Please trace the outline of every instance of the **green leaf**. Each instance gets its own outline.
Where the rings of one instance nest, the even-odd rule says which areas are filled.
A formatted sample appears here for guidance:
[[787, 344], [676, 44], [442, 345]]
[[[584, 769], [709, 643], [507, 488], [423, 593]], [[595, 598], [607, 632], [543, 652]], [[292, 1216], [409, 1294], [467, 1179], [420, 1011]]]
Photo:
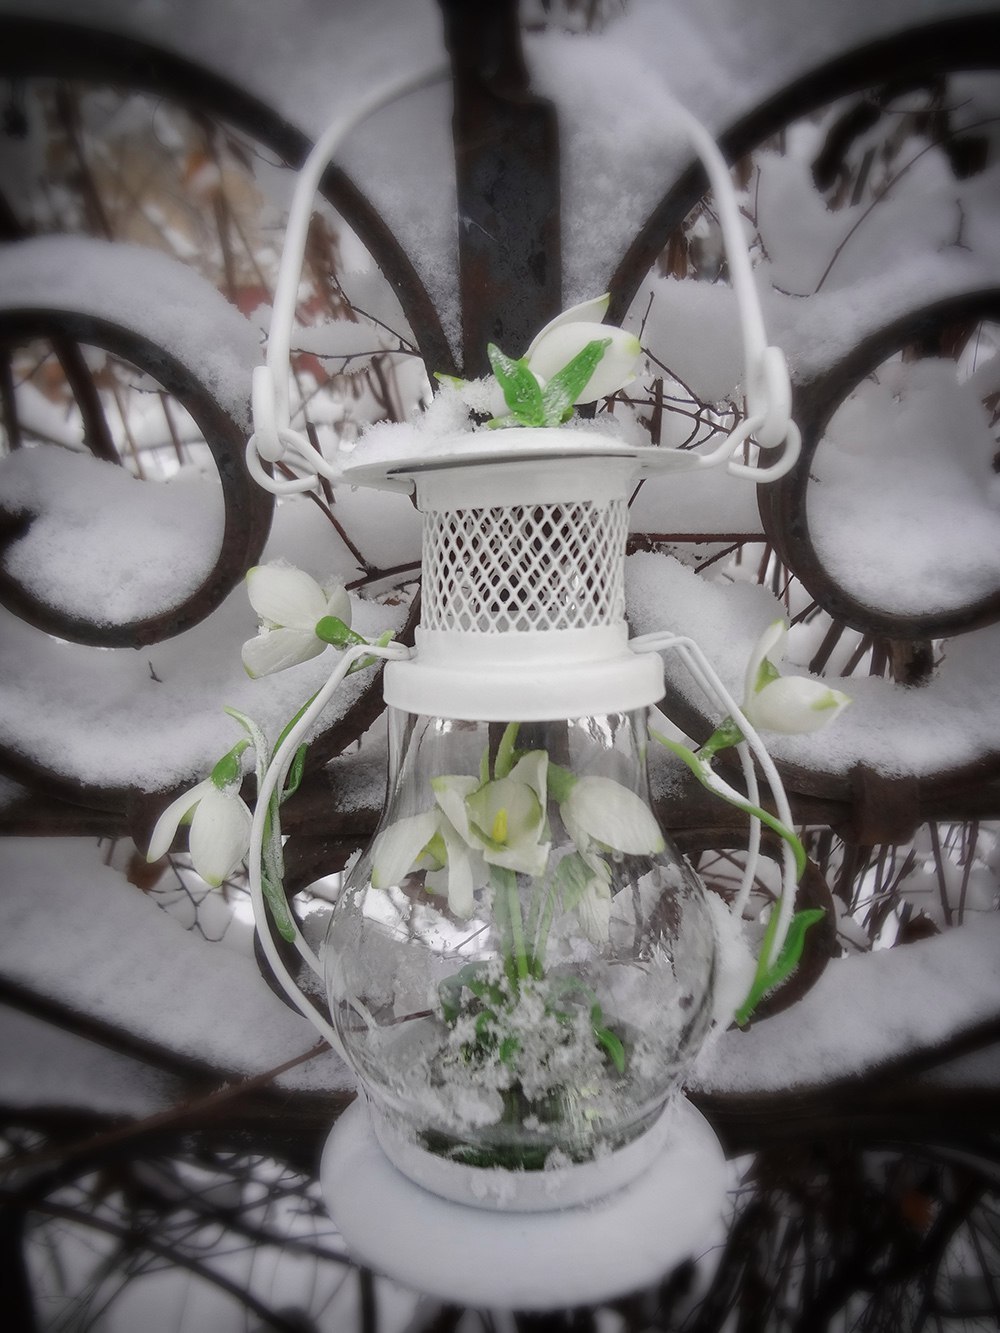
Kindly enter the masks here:
[[626, 1058], [624, 1045], [618, 1036], [607, 1027], [594, 1028], [595, 1038], [613, 1064], [619, 1075], [624, 1075]]
[[284, 727], [279, 735], [274, 748], [275, 754], [279, 750], [287, 737], [305, 713], [315, 699], [316, 695], [315, 692], [297, 711]]
[[566, 911], [571, 911], [577, 906], [595, 876], [595, 872], [576, 851], [563, 856], [558, 863], [554, 875], [554, 883], [561, 896], [562, 907]]
[[301, 783], [304, 772], [305, 761], [308, 750], [308, 745], [304, 743], [297, 749], [290, 768], [284, 789], [281, 796], [283, 802], [297, 791]]
[[498, 1058], [501, 1063], [509, 1065], [513, 1064], [515, 1058], [520, 1048], [520, 1044], [516, 1036], [510, 1035], [502, 1040], [499, 1046], [498, 1053]]
[[546, 421], [543, 406], [541, 387], [524, 359], [515, 360], [506, 356], [495, 344], [488, 344], [488, 353], [491, 366], [504, 394], [504, 398], [511, 413], [522, 424], [530, 427], [546, 425]]
[[263, 875], [262, 880], [263, 894], [280, 935], [286, 942], [294, 942], [296, 935], [296, 928], [290, 913], [281, 883], [275, 883], [269, 876]]
[[555, 425], [565, 421], [572, 412], [575, 403], [591, 378], [607, 347], [611, 345], [612, 338], [592, 340], [560, 370], [548, 380], [541, 392], [544, 425]]
[[[374, 656], [366, 655], [352, 664], [348, 670], [347, 675], [354, 674], [370, 667], [380, 660]], [[370, 646], [385, 647], [394, 637], [392, 631], [386, 631]], [[366, 642], [362, 638], [360, 642]]]
[[707, 761], [720, 751], [740, 744], [745, 738], [742, 731], [738, 725], [731, 717], [727, 717], [704, 743], [699, 749], [697, 753], [699, 759]]
[[756, 976], [747, 997], [735, 1015], [735, 1021], [742, 1026], [748, 1021], [760, 1000], [788, 977], [798, 965], [804, 948], [806, 934], [809, 928], [825, 916], [824, 909], [816, 908], [797, 912], [791, 920], [786, 938], [778, 957], [770, 968], [765, 964], [777, 921], [777, 910], [773, 909], [765, 934]]
[[270, 763], [271, 753], [266, 737], [258, 724], [252, 719], [238, 710], [230, 706], [225, 706], [223, 711], [239, 723], [247, 733], [254, 749], [259, 784], [262, 780], [263, 773]]
[[786, 938], [778, 957], [771, 971], [770, 986], [775, 985], [786, 979], [799, 963], [804, 947], [805, 937], [809, 927], [823, 919], [826, 911], [822, 908], [806, 909], [796, 913], [791, 920]]

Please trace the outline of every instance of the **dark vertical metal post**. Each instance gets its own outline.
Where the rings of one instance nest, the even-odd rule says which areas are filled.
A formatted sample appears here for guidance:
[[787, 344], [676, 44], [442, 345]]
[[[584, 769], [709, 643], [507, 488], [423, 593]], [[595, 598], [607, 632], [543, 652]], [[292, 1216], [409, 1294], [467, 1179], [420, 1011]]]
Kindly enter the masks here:
[[440, 0], [453, 70], [454, 103], [453, 120], [458, 197], [459, 251], [464, 373], [473, 377], [489, 370], [485, 346], [492, 340], [512, 355], [521, 355], [536, 330], [561, 309], [561, 270], [558, 129], [554, 106], [530, 92], [520, 41], [516, 0]]

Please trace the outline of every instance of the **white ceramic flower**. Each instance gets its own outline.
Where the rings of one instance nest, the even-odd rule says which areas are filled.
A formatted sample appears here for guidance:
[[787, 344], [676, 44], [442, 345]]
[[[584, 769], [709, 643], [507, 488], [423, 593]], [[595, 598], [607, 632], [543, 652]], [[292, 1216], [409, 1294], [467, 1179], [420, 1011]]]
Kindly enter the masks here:
[[209, 777], [180, 796], [164, 809], [155, 826], [148, 846], [147, 861], [156, 861], [167, 852], [181, 823], [190, 821], [189, 850], [195, 870], [209, 885], [216, 887], [229, 877], [248, 853], [252, 818], [250, 810], [240, 797], [238, 781], [221, 788]]
[[561, 313], [542, 328], [532, 341], [525, 356], [529, 368], [544, 385], [592, 341], [611, 340], [589, 380], [575, 401], [577, 405], [596, 401], [612, 394], [634, 380], [642, 350], [638, 338], [618, 327], [601, 323], [610, 302], [609, 294], [579, 304]]
[[743, 713], [755, 728], [791, 734], [803, 734], [818, 730], [831, 721], [851, 702], [849, 696], [828, 686], [823, 681], [801, 676], [782, 676], [775, 662], [783, 657], [787, 631], [785, 621], [779, 620], [771, 624], [760, 637], [748, 664], [746, 676]]
[[426, 870], [425, 885], [430, 892], [447, 894], [450, 912], [465, 919], [473, 912], [475, 884], [485, 882], [490, 865], [534, 876], [544, 874], [550, 849], [545, 814], [547, 753], [537, 750], [522, 756], [505, 777], [483, 783], [473, 776], [443, 775], [431, 780], [436, 808], [398, 821], [379, 833], [373, 847], [372, 886], [383, 889], [399, 883], [411, 870]]
[[[413, 870], [426, 870], [425, 886], [430, 892], [447, 894], [449, 910], [463, 920], [472, 914], [474, 906], [475, 863], [469, 846], [455, 831], [441, 808], [434, 809], [397, 821], [379, 833], [373, 845], [372, 886], [379, 890], [399, 884]], [[449, 778], [442, 781], [461, 782], [466, 780]], [[474, 787], [476, 779], [467, 779]]]
[[261, 622], [260, 633], [243, 645], [242, 658], [245, 669], [252, 678], [267, 675], [307, 660], [323, 652], [329, 642], [316, 635], [316, 625], [326, 617], [334, 617], [349, 627], [351, 618], [350, 600], [344, 588], [338, 585], [328, 592], [310, 575], [292, 566], [273, 563], [252, 568], [246, 578], [249, 599]]
[[637, 855], [658, 853], [664, 849], [665, 844], [662, 832], [648, 805], [634, 792], [610, 778], [599, 776], [586, 776], [575, 781], [560, 803], [560, 812], [567, 830], [579, 850], [584, 853], [593, 844], [618, 852]]
[[505, 776], [479, 785], [465, 799], [461, 826], [456, 825], [458, 832], [489, 864], [532, 876], [544, 874], [551, 843], [543, 840], [547, 834], [546, 807], [546, 773], [549, 755], [541, 749], [524, 754]]

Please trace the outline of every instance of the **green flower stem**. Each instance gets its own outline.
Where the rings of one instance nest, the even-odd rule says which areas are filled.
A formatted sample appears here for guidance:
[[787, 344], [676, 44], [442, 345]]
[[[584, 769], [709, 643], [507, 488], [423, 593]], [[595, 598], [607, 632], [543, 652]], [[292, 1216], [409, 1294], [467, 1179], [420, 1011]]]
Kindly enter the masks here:
[[505, 729], [498, 745], [494, 768], [494, 778], [501, 779], [508, 776], [516, 761], [516, 742], [520, 726], [519, 722], [511, 722]]
[[800, 878], [807, 864], [807, 857], [803, 845], [793, 830], [769, 812], [752, 803], [718, 777], [711, 768], [709, 763], [683, 744], [672, 740], [651, 728], [650, 733], [656, 740], [681, 759], [707, 789], [740, 810], [759, 820], [777, 834], [787, 843], [794, 855], [796, 868], [796, 879]]
[[504, 938], [503, 944], [508, 973], [513, 984], [517, 985], [521, 981], [527, 979], [531, 972], [526, 948], [524, 928], [515, 872], [505, 867], [491, 866], [491, 881], [496, 894], [496, 914], [501, 925]]
[[554, 915], [557, 893], [555, 885], [551, 880], [534, 896], [529, 914], [526, 930], [527, 938], [532, 942], [531, 955], [532, 976], [540, 980], [544, 975], [544, 962], [548, 936]]
[[[352, 664], [347, 673], [348, 675], [356, 673], [367, 669], [380, 660], [376, 657], [372, 656], [365, 656]], [[375, 640], [373, 646], [382, 648], [386, 646], [392, 641], [393, 637], [392, 631], [386, 631]]]
[[708, 762], [720, 751], [740, 744], [745, 738], [742, 731], [738, 725], [731, 717], [727, 717], [698, 750], [697, 757], [704, 762]]

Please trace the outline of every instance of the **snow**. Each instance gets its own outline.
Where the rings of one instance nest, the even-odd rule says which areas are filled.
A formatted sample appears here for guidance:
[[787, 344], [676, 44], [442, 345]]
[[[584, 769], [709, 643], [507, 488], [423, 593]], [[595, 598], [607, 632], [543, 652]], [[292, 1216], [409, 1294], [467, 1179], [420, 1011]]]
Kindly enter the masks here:
[[924, 1055], [996, 1017], [998, 994], [996, 960], [1000, 942], [1000, 918], [994, 913], [976, 913], [974, 919], [937, 937], [891, 949], [831, 961], [810, 991], [794, 1006], [748, 1028], [725, 1033], [712, 1047], [694, 1085], [702, 1091], [750, 1095], [862, 1077], [898, 1060]]
[[182, 1081], [124, 1054], [62, 1030], [45, 1021], [6, 1006], [0, 1012], [0, 1104], [9, 1109], [48, 1107], [63, 1110], [73, 1108], [118, 1117], [151, 1115], [180, 1100], [183, 1090]]
[[[629, 243], [692, 154], [672, 121], [669, 88], [718, 131], [812, 67], [907, 23], [996, 9], [994, 0], [846, 0], [836, 5], [788, 0], [633, 0], [596, 35], [549, 30], [526, 38], [534, 89], [556, 101], [562, 130], [564, 304], [604, 289]], [[992, 593], [1000, 582], [1000, 494], [982, 399], [1000, 389], [1000, 356], [974, 367], [930, 360], [886, 363], [838, 411], [815, 457], [807, 511], [820, 556], [857, 599], [902, 613], [945, 611]], [[0, 844], [0, 970], [16, 985], [228, 1076], [257, 1073], [310, 1048], [314, 1033], [266, 988], [251, 959], [187, 932], [108, 864], [93, 842], [8, 839]], [[864, 200], [831, 211], [810, 185], [810, 164], [825, 128], [820, 120], [791, 130], [785, 154], [759, 154], [759, 174], [744, 200], [758, 244], [756, 271], [771, 341], [785, 348], [797, 383], [816, 383], [864, 338], [936, 301], [996, 286], [1000, 249], [996, 212], [1000, 165], [960, 181], [916, 138], [877, 209]], [[4, 612], [0, 617], [0, 743], [83, 784], [163, 790], [198, 778], [241, 734], [221, 708], [229, 703], [259, 720], [272, 736], [327, 675], [333, 651], [278, 676], [251, 683], [241, 672], [238, 649], [257, 624], [240, 587], [204, 625], [140, 652], [92, 649], [51, 639]], [[741, 1096], [878, 1074], [997, 1017], [995, 875], [978, 864], [967, 877], [949, 864], [941, 873], [972, 919], [930, 941], [833, 960], [811, 992], [790, 1010], [719, 1038], [699, 1077], [702, 1090]], [[29, 427], [58, 447], [24, 450], [0, 463], [5, 508], [38, 516], [3, 560], [40, 598], [117, 623], [166, 604], [198, 581], [218, 550], [219, 489], [192, 469], [165, 483], [142, 483], [82, 453], [65, 417], [29, 386], [19, 401]], [[441, 14], [434, 0], [370, 0], [364, 7], [318, 0], [93, 0], [85, 19], [208, 65], [311, 135], [379, 81], [442, 59]], [[0, 310], [75, 308], [128, 329], [170, 352], [244, 425], [251, 367], [261, 361], [260, 308], [251, 324], [185, 265], [137, 247], [54, 236], [0, 248]], [[935, 644], [940, 667], [921, 690], [863, 677], [837, 682], [854, 700], [832, 728], [807, 737], [765, 737], [778, 760], [803, 766], [819, 784], [865, 763], [888, 775], [930, 776], [1000, 752], [999, 626]], [[460, 339], [449, 87], [442, 83], [381, 112], [346, 142], [340, 160], [406, 248], [457, 349]], [[115, 1114], [146, 1115], [174, 1099], [174, 1082], [130, 1059], [11, 1010], [0, 1019], [0, 1097], [8, 1107], [61, 1104]], [[739, 571], [700, 576], [670, 556], [637, 554], [626, 565], [632, 633], [671, 629], [697, 639], [738, 698], [753, 642], [786, 606]], [[743, 375], [734, 296], [724, 283], [679, 281], [652, 274], [641, 284], [628, 318], [653, 356], [704, 400], [718, 404], [739, 393]], [[671, 473], [645, 483], [631, 507], [631, 531], [682, 536], [761, 532], [752, 485], [715, 473]], [[396, 298], [348, 237], [344, 290], [369, 319], [295, 331], [294, 345], [338, 359], [413, 340]], [[420, 519], [407, 498], [342, 487], [333, 512], [373, 566], [394, 568], [419, 559]], [[317, 507], [297, 498], [279, 504], [265, 559], [286, 558], [322, 580], [358, 578], [358, 563]], [[443, 391], [419, 422], [372, 426], [352, 451], [357, 464], [460, 449], [472, 390], [464, 398]], [[377, 810], [385, 792], [384, 723], [359, 750], [328, 767], [341, 813]], [[354, 627], [369, 637], [403, 625], [407, 599], [354, 596]], [[997, 112], [999, 80], [965, 74], [952, 87], [969, 125]], [[345, 1089], [351, 1079], [332, 1056], [283, 1076], [288, 1089]], [[372, 404], [339, 402], [314, 413], [325, 446]], [[0, 0], [0, 12], [80, 18], [79, 0]], [[941, 895], [926, 870], [916, 869], [899, 895], [917, 908]], [[805, 672], [816, 627], [794, 630], [786, 672]], [[932, 1078], [996, 1077], [995, 1050]], [[636, 422], [625, 411], [585, 427], [633, 442]], [[372, 677], [350, 677], [330, 712], [342, 717]], [[425, 390], [419, 371], [396, 351], [409, 403]], [[277, 219], [289, 180], [262, 161]], [[692, 424], [679, 414], [667, 420], [662, 443], [678, 444]], [[482, 433], [482, 449], [509, 450], [510, 432]], [[36, 167], [34, 138], [12, 166], [23, 175]], [[23, 789], [0, 782], [0, 806], [24, 798]], [[668, 658], [671, 684], [698, 698]], [[734, 935], [727, 953], [749, 967]], [[140, 443], [153, 423], [136, 419]]]
[[[635, 0], [599, 34], [564, 33], [555, 29], [529, 37], [526, 46], [534, 86], [555, 101], [562, 125], [564, 294], [568, 304], [604, 289], [629, 241], [691, 153], [672, 125], [667, 87], [717, 133], [770, 93], [816, 65], [914, 22], [912, 0], [848, 0], [835, 6], [811, 3], [806, 23], [799, 4], [784, 0], [749, 10], [735, 0]], [[444, 58], [441, 15], [431, 0], [371, 0], [363, 6], [323, 5], [314, 0], [219, 0], [209, 7], [186, 0], [102, 0], [87, 7], [89, 24], [134, 36], [201, 63], [209, 51], [213, 68], [315, 137], [336, 113], [379, 82], [434, 65]], [[402, 241], [457, 347], [459, 330], [456, 273], [455, 191], [448, 87], [438, 84], [383, 110], [352, 134], [340, 154], [344, 166]], [[77, 19], [80, 13], [74, 0], [2, 0], [0, 12]], [[989, 0], [923, 0], [918, 15], [924, 21], [990, 9]]]
[[102, 625], [127, 623], [169, 608], [198, 587], [211, 571], [222, 543], [223, 507], [221, 487], [186, 470], [167, 483], [138, 481], [124, 468], [92, 457], [52, 448], [20, 449], [0, 462], [4, 511], [31, 517], [27, 534], [9, 545], [3, 554], [4, 571], [41, 602]]
[[[956, 382], [956, 363], [927, 359], [914, 363], [895, 363], [881, 368], [875, 381], [865, 380], [836, 413], [813, 462], [806, 510], [816, 551], [827, 572], [860, 601], [897, 613], [923, 615], [953, 610], [995, 593], [1000, 586], [1000, 481], [993, 467], [996, 445], [987, 413], [978, 398]], [[984, 368], [1000, 373], [1000, 359]]]
[[[920, 689], [905, 688], [879, 678], [853, 677], [835, 682], [853, 701], [831, 727], [806, 736], [765, 735], [764, 740], [775, 758], [804, 766], [820, 781], [826, 775], [845, 776], [860, 762], [889, 775], [933, 775], [1000, 750], [1000, 708], [994, 664], [1000, 647], [1000, 627], [993, 626], [946, 641], [941, 650], [943, 661], [931, 681]], [[626, 596], [630, 623], [634, 636], [664, 630], [692, 637], [701, 647], [734, 697], [741, 699], [746, 665], [757, 638], [772, 621], [785, 614], [785, 608], [767, 589], [748, 583], [709, 582], [670, 556], [638, 552], [626, 561]], [[685, 670], [666, 657], [669, 679], [698, 707], [705, 702]], [[803, 661], [784, 665], [783, 674], [806, 674]]]
[[[0, 742], [63, 775], [97, 786], [135, 786], [142, 790], [174, 787], [202, 777], [243, 733], [222, 710], [227, 704], [253, 717], [272, 739], [326, 678], [334, 660], [334, 650], [273, 676], [250, 681], [240, 663], [240, 646], [257, 632], [257, 619], [240, 583], [211, 618], [185, 633], [142, 650], [94, 648], [55, 640], [3, 610], [0, 616]], [[318, 508], [301, 499], [281, 503], [263, 560], [301, 556], [300, 565], [322, 582], [357, 571], [324, 518], [317, 529]], [[408, 611], [405, 599], [391, 605], [352, 596], [353, 627], [368, 638], [402, 627]], [[349, 676], [322, 719], [323, 728], [344, 715], [370, 681], [371, 671]], [[97, 558], [103, 541], [111, 544], [102, 558], [112, 563], [118, 542], [109, 527], [89, 534]]]
[[248, 425], [249, 376], [261, 357], [258, 337], [250, 324], [214, 287], [187, 266], [162, 253], [136, 246], [84, 237], [52, 236], [15, 242], [0, 247], [0, 310], [78, 311], [115, 324], [145, 338], [177, 359], [239, 424]]
[[[210, 943], [183, 928], [105, 862], [100, 846], [90, 839], [0, 839], [0, 880], [5, 885], [0, 910], [0, 972], [13, 984], [210, 1069], [235, 1075], [259, 1074], [309, 1049], [318, 1039], [309, 1023], [286, 1007], [266, 986], [252, 959]], [[328, 1053], [281, 1076], [281, 1087], [342, 1090], [354, 1085], [338, 1058]], [[145, 1080], [145, 1095], [159, 1095], [158, 1084]], [[22, 1068], [14, 1085], [23, 1087], [29, 1073]]]

